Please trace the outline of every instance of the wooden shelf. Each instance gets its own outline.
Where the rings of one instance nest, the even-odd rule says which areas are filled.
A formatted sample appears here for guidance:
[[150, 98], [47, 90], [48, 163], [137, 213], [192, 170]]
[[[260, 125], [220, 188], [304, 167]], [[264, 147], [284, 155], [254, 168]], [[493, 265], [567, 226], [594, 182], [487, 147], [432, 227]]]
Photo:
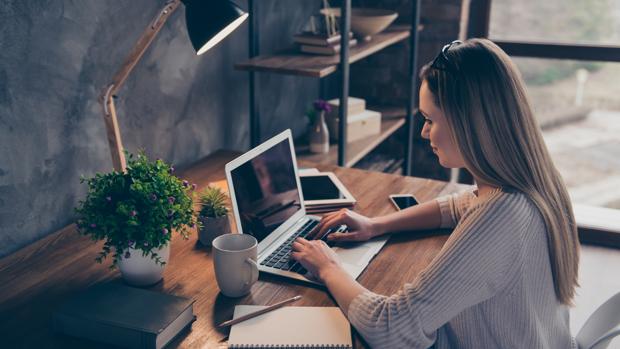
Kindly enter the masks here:
[[398, 168], [394, 169], [391, 173], [391, 174], [398, 175], [402, 175], [403, 171], [403, 169], [401, 168]]
[[[381, 126], [381, 133], [376, 135], [348, 143], [346, 147], [346, 159], [345, 166], [349, 168], [353, 166], [391, 135], [405, 125], [406, 121], [405, 117], [384, 119], [383, 118]], [[297, 147], [297, 159], [312, 162], [319, 164], [337, 164], [338, 152], [337, 145], [330, 145], [330, 151], [326, 154], [318, 154], [310, 153], [307, 146], [303, 146]]]
[[[272, 55], [261, 55], [240, 63], [235, 64], [235, 68], [241, 70], [269, 72], [284, 74], [296, 75], [321, 78], [337, 71], [340, 59], [340, 55], [326, 56], [313, 55], [301, 53], [295, 48]], [[355, 46], [350, 48], [349, 55], [349, 63], [353, 63], [381, 50], [386, 47], [406, 39], [410, 36], [410, 26], [402, 25], [394, 25], [382, 32], [373, 36], [371, 40], [367, 42], [360, 42]]]

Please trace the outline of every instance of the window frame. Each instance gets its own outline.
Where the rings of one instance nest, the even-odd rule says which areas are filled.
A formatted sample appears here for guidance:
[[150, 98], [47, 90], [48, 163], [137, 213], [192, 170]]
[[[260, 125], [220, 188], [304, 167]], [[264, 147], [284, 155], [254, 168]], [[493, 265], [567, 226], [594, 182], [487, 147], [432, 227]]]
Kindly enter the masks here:
[[[560, 59], [607, 62], [620, 62], [620, 46], [606, 45], [572, 44], [523, 41], [492, 40], [510, 56], [535, 58]], [[573, 203], [580, 241], [584, 243], [589, 243], [611, 247], [620, 248], [620, 210], [576, 204]], [[465, 4], [469, 1], [469, 7], [465, 37], [470, 38], [479, 37], [488, 38], [491, 12], [491, 0], [463, 0]], [[594, 221], [598, 223], [594, 225], [590, 223]]]

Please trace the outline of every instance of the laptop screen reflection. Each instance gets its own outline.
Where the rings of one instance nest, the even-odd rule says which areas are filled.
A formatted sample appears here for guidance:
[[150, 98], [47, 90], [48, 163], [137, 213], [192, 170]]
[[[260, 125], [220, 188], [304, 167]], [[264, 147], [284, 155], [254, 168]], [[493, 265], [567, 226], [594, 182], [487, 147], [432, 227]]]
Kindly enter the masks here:
[[285, 139], [239, 167], [231, 171], [231, 176], [235, 190], [241, 224], [244, 233], [253, 235], [259, 242], [301, 209], [301, 201], [297, 186], [293, 161], [288, 140]]

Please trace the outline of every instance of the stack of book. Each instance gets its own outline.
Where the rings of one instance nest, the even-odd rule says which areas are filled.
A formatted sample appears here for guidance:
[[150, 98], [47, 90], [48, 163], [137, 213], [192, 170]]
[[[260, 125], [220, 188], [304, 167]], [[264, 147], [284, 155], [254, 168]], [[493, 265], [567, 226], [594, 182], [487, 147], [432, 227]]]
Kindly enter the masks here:
[[[334, 55], [340, 53], [341, 47], [341, 35], [339, 34], [328, 36], [325, 34], [316, 34], [309, 32], [304, 32], [294, 35], [294, 41], [300, 45], [300, 51], [305, 53], [325, 55]], [[349, 47], [353, 47], [357, 44], [357, 40], [353, 38], [353, 34], [349, 32]]]

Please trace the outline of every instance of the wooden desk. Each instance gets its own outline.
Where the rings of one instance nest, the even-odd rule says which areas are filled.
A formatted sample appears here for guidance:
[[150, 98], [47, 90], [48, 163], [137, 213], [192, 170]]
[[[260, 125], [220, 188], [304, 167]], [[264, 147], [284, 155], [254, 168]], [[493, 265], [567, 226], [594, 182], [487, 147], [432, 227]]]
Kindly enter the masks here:
[[[51, 314], [61, 301], [97, 282], [120, 278], [118, 270], [108, 270], [109, 260], [99, 265], [94, 260], [102, 245], [77, 234], [74, 226], [70, 226], [0, 260], [0, 346], [6, 348], [103, 348], [108, 346], [54, 334], [51, 329]], [[294, 305], [337, 306], [325, 289], [273, 276], [262, 274], [248, 296], [236, 299], [228, 298], [220, 294], [215, 280], [210, 249], [197, 244], [197, 234], [185, 240], [175, 235], [172, 244], [170, 261], [165, 269], [163, 281], [149, 289], [195, 298], [194, 310], [197, 317], [191, 330], [184, 333], [171, 344], [171, 348], [211, 348], [226, 347], [225, 339], [229, 330], [218, 331], [213, 325], [231, 318], [235, 304], [270, 304], [300, 294], [304, 298]], [[404, 282], [411, 281], [433, 259], [448, 237], [437, 232], [402, 234], [391, 237], [388, 243], [358, 279], [361, 284], [375, 292], [389, 294], [396, 292]], [[456, 191], [460, 186], [436, 181], [320, 165], [320, 169], [334, 171], [359, 202], [354, 209], [363, 214], [373, 216], [394, 212], [387, 195], [397, 193], [413, 193], [423, 202], [443, 194]], [[225, 181], [224, 164], [236, 155], [230, 152], [217, 152], [188, 169], [179, 170], [180, 176], [202, 188], [210, 182]], [[354, 332], [356, 347], [366, 347], [360, 337]]]

